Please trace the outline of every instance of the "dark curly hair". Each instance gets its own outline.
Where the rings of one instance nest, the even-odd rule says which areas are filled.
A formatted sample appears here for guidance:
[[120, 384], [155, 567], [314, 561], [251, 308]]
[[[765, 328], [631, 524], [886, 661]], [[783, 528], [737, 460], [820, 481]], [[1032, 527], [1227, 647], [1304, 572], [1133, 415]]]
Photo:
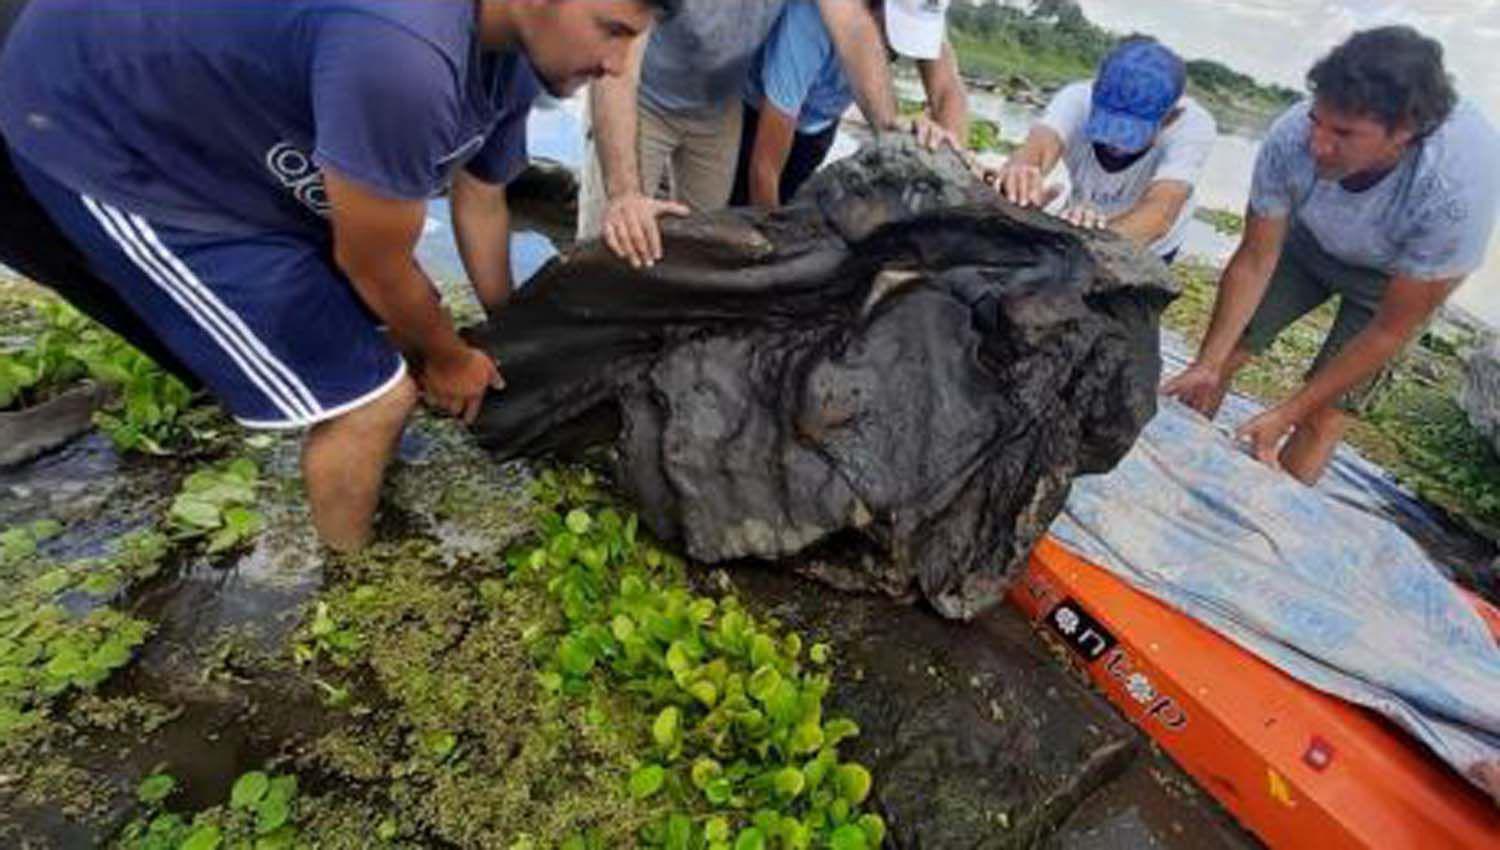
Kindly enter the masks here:
[[1380, 122], [1390, 132], [1407, 123], [1419, 138], [1429, 134], [1445, 121], [1457, 102], [1457, 95], [1443, 63], [1443, 49], [1439, 43], [1408, 26], [1388, 26], [1357, 32], [1313, 66], [1306, 79], [1314, 96], [1340, 111], [1369, 117]]

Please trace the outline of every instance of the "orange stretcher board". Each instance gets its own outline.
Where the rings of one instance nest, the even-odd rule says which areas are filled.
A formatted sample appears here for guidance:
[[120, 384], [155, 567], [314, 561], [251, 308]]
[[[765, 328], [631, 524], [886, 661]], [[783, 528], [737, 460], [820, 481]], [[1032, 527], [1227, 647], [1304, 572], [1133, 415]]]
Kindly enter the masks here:
[[1467, 848], [1500, 850], [1500, 808], [1410, 737], [1372, 712], [1306, 686], [1206, 627], [1135, 589], [1047, 537], [1033, 551], [1027, 570], [1010, 591], [1009, 600], [1063, 646], [1111, 701], [1251, 831], [1273, 848], [1416, 850]]

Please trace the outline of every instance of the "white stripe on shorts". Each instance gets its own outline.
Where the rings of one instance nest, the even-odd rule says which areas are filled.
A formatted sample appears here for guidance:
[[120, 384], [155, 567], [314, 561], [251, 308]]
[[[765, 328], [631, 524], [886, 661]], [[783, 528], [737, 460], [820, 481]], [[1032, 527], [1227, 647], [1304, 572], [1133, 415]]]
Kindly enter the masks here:
[[321, 419], [322, 409], [303, 382], [265, 347], [239, 316], [222, 303], [180, 260], [169, 252], [142, 218], [131, 216], [87, 196], [82, 196], [83, 203], [129, 258], [200, 326], [240, 368], [247, 379], [262, 392], [293, 426]]

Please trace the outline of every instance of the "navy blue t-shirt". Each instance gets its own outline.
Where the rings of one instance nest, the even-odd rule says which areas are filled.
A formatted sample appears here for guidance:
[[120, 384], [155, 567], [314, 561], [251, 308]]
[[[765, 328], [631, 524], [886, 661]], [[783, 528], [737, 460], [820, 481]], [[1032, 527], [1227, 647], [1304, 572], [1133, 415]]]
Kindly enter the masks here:
[[0, 55], [0, 129], [13, 150], [70, 188], [163, 224], [230, 235], [289, 230], [326, 236], [327, 201], [319, 169], [325, 166], [383, 196], [425, 200], [442, 191], [460, 165], [487, 183], [508, 182], [525, 164], [525, 122], [540, 85], [527, 59], [517, 52], [498, 54], [479, 50], [474, 0], [31, 0]]

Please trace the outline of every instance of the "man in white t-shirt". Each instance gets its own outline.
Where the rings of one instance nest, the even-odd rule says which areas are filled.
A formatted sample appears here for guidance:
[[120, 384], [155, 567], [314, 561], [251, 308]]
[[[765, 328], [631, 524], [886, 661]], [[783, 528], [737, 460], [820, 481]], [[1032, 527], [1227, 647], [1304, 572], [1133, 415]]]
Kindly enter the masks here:
[[1217, 127], [1208, 112], [1185, 94], [1185, 65], [1177, 55], [1153, 39], [1138, 36], [1122, 42], [1102, 61], [1096, 79], [1072, 84], [1057, 92], [1040, 122], [1031, 129], [1024, 145], [993, 175], [999, 189], [1009, 201], [1026, 206], [1049, 206], [1061, 189], [1045, 182], [1060, 160], [1066, 164], [1071, 188], [1062, 216], [1080, 227], [1107, 227], [1128, 237], [1170, 262], [1179, 248], [1194, 207], [1194, 187], [1214, 142]]
[[1360, 410], [1372, 384], [1466, 276], [1480, 267], [1494, 225], [1500, 186], [1500, 135], [1472, 103], [1459, 99], [1444, 68], [1441, 45], [1408, 27], [1392, 26], [1357, 33], [1314, 66], [1307, 77], [1313, 100], [1294, 105], [1273, 124], [1256, 160], [1243, 238], [1220, 280], [1213, 319], [1196, 361], [1162, 390], [1208, 416], [1214, 416], [1236, 371], [1268, 346], [1283, 329], [1336, 294], [1340, 297], [1339, 312], [1301, 390], [1238, 429], [1257, 457], [1311, 485], [1320, 477], [1347, 425], [1346, 412]]

